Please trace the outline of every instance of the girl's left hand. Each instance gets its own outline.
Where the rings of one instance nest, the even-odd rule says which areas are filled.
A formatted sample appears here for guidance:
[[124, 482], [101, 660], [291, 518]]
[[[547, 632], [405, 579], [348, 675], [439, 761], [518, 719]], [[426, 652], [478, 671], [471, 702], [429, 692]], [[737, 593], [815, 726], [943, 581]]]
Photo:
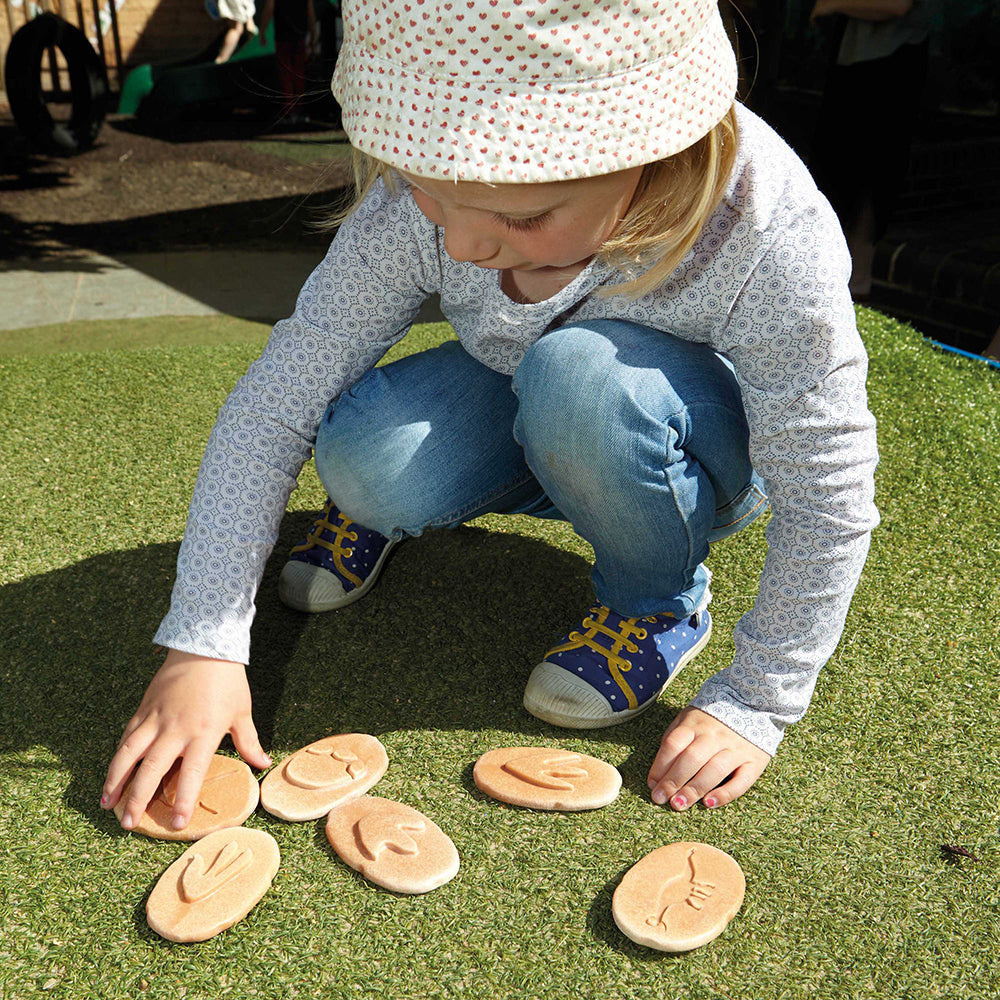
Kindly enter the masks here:
[[770, 762], [771, 756], [707, 713], [690, 706], [679, 713], [663, 736], [660, 747], [649, 773], [647, 782], [654, 803], [663, 805], [669, 801], [674, 810], [683, 810], [700, 800], [710, 808], [731, 802], [748, 790]]

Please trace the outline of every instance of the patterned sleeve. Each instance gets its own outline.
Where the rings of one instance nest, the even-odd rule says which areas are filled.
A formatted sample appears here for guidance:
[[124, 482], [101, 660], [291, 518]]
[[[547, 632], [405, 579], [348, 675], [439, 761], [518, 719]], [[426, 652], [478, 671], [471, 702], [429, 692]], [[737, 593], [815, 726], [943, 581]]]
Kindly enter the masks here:
[[380, 183], [357, 212], [340, 229], [328, 254], [302, 287], [293, 316], [276, 324], [264, 351], [234, 388], [221, 410], [202, 459], [180, 551], [170, 609], [153, 640], [163, 646], [219, 659], [247, 663], [255, 594], [297, 475], [311, 454], [319, 423], [329, 403], [373, 366], [408, 329], [428, 293], [428, 262], [422, 254], [420, 223], [408, 198], [391, 198]]
[[768, 548], [756, 603], [735, 628], [735, 657], [732, 665], [707, 681], [692, 703], [773, 755], [787, 727], [807, 711], [819, 671], [836, 648], [878, 518], [874, 503], [874, 471], [877, 461], [874, 419], [866, 404], [867, 358], [858, 333], [846, 281], [850, 265], [837, 222], [825, 202], [799, 211], [783, 225], [741, 289], [724, 336], [724, 349], [734, 363], [747, 411], [753, 464], [765, 482], [773, 513], [766, 532]]

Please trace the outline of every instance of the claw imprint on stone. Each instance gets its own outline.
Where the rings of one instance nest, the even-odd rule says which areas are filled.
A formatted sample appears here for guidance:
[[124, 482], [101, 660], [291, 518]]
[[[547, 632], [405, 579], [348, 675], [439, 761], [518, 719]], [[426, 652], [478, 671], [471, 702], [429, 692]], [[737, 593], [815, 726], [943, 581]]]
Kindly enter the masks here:
[[564, 791], [572, 791], [575, 787], [572, 782], [566, 779], [586, 779], [590, 776], [588, 770], [574, 765], [581, 760], [580, 756], [574, 753], [551, 755], [534, 753], [526, 753], [503, 764], [501, 768], [524, 782], [543, 788]]
[[668, 931], [667, 915], [671, 907], [685, 903], [696, 910], [701, 910], [704, 902], [711, 896], [715, 888], [715, 884], [698, 881], [694, 862], [695, 848], [688, 852], [687, 859], [690, 875], [682, 873], [668, 880], [661, 889], [659, 897], [659, 916], [647, 918], [646, 924], [652, 927], [658, 927]]
[[419, 846], [409, 833], [423, 833], [427, 826], [422, 821], [387, 817], [370, 812], [355, 823], [355, 835], [359, 848], [364, 856], [373, 861], [385, 850], [389, 850], [397, 854], [414, 856], [419, 853]]
[[180, 879], [180, 887], [185, 901], [193, 903], [203, 900], [236, 877], [251, 865], [253, 854], [249, 848], [241, 851], [236, 841], [230, 841], [221, 849], [206, 870], [204, 857], [197, 853], [191, 858]]
[[[292, 756], [284, 768], [284, 774], [287, 780], [298, 787], [309, 790], [332, 789], [347, 785], [364, 777], [367, 773], [367, 768], [363, 761], [349, 750], [307, 747], [304, 751]], [[330, 774], [332, 761], [336, 761], [341, 767], [334, 766], [339, 773]]]

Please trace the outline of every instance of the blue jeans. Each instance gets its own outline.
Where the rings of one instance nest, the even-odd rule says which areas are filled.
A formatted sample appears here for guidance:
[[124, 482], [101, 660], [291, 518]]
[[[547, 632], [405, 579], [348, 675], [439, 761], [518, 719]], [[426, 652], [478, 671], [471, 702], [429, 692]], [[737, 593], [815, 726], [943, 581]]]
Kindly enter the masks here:
[[599, 601], [626, 617], [669, 612], [681, 618], [705, 604], [709, 575], [703, 564], [711, 542], [741, 529], [768, 506], [748, 453], [748, 430], [738, 386], [729, 365], [709, 348], [627, 322], [594, 320], [549, 332], [527, 351], [513, 378], [488, 369], [454, 341], [375, 369], [331, 404], [320, 427], [315, 451], [318, 473], [335, 504], [356, 522], [392, 538], [420, 534], [425, 528], [455, 526], [484, 513], [513, 513], [568, 520], [595, 551], [592, 585]]

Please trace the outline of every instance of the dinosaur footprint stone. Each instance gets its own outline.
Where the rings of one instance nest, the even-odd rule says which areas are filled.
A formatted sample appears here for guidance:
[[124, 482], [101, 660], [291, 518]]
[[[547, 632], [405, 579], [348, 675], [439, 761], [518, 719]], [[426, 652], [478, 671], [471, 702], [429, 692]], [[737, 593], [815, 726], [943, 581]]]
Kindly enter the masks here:
[[407, 894], [425, 893], [450, 881], [458, 871], [460, 863], [458, 853], [452, 841], [436, 824], [416, 810], [402, 803], [367, 795], [330, 811], [326, 825], [326, 835], [333, 849], [341, 859], [371, 882], [395, 892]]
[[[184, 841], [195, 841], [218, 830], [241, 825], [256, 808], [259, 800], [259, 785], [250, 768], [243, 761], [217, 753], [211, 760], [190, 820], [187, 826], [180, 830], [173, 829], [171, 824], [176, 796], [180, 766], [176, 763], [167, 773], [133, 831], [157, 839]], [[114, 810], [120, 821], [123, 814], [128, 791], [126, 787]]]
[[585, 754], [549, 748], [531, 747], [514, 747], [491, 750], [480, 757], [474, 766], [473, 777], [478, 788], [487, 795], [510, 804], [541, 810], [578, 811], [602, 807], [616, 800], [623, 782], [617, 769], [603, 761]]
[[280, 859], [278, 844], [271, 835], [262, 831], [237, 827], [215, 831], [191, 846], [163, 873], [149, 896], [146, 906], [147, 921], [151, 929], [162, 937], [175, 942], [191, 942], [207, 940], [241, 920], [267, 891], [279, 867]]
[[612, 915], [621, 932], [637, 943], [660, 951], [673, 952], [687, 951], [708, 943], [722, 932], [741, 907], [745, 894], [745, 878], [739, 864], [727, 853], [708, 845], [695, 842], [677, 842], [655, 849], [630, 868], [615, 891], [612, 902]]
[[347, 803], [363, 795], [379, 781], [389, 766], [385, 747], [374, 737], [366, 734], [349, 733], [327, 737], [301, 749], [282, 761], [269, 771], [261, 785], [261, 804], [267, 812], [289, 821], [305, 821], [319, 818], [338, 805]]

